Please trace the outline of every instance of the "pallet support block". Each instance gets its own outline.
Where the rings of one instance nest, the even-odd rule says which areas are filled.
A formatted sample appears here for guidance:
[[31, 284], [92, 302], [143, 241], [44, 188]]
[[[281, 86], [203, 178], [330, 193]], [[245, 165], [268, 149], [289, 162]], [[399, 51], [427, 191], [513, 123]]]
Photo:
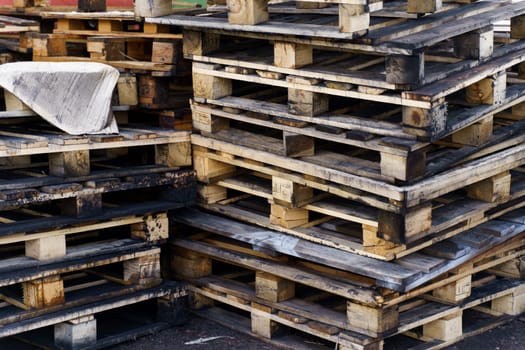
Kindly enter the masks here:
[[425, 203], [416, 207], [410, 208], [403, 214], [398, 214], [382, 210], [379, 211], [378, 218], [379, 223], [378, 230], [378, 236], [381, 238], [391, 242], [405, 244], [416, 240], [430, 230], [432, 221], [432, 207], [431, 203]]
[[51, 176], [72, 177], [89, 175], [90, 171], [90, 157], [89, 150], [80, 150], [78, 151], [74, 151], [49, 154], [49, 172]]
[[134, 283], [137, 283], [143, 286], [153, 286], [161, 283], [160, 254], [153, 254], [125, 261], [124, 264], [124, 280]]
[[458, 311], [458, 312], [440, 319], [428, 323], [423, 326], [423, 335], [431, 338], [440, 340], [445, 341], [452, 341], [462, 336], [462, 310]]
[[208, 257], [188, 250], [176, 249], [171, 256], [171, 267], [176, 276], [180, 276], [184, 278], [193, 279], [208, 276], [212, 274], [212, 260]]
[[430, 109], [426, 109], [417, 107], [403, 106], [402, 109], [402, 114], [403, 130], [410, 134], [424, 138], [431, 139], [436, 138], [446, 130], [447, 118], [447, 103], [443, 101], [439, 101]]
[[117, 84], [117, 88], [119, 103], [119, 105], [126, 106], [134, 106], [138, 105], [138, 89], [136, 75], [132, 74], [121, 73]]
[[[460, 301], [465, 299], [470, 296], [472, 288], [472, 274], [462, 278], [444, 286], [437, 288], [432, 291], [432, 295], [437, 298], [446, 302], [452, 303], [456, 303]], [[474, 264], [470, 263], [463, 266], [450, 272], [450, 275], [459, 274], [472, 270]]]
[[504, 71], [489, 77], [481, 80], [471, 85], [466, 88], [466, 102], [475, 105], [486, 104], [490, 105], [495, 104], [500, 104], [505, 99], [506, 93], [506, 72]]
[[[297, 87], [292, 88], [288, 88], [288, 101], [289, 113], [299, 115], [314, 116], [329, 110], [329, 97], [326, 95], [304, 90]], [[299, 85], [306, 85], [311, 86], [315, 85], [319, 82], [314, 79], [310, 79], [292, 76], [288, 76], [287, 79], [288, 83]]]
[[356, 338], [348, 333], [343, 332], [339, 334], [338, 350], [383, 350], [384, 342], [383, 340], [376, 341], [372, 342], [365, 341], [364, 343], [361, 338]]
[[378, 236], [378, 228], [362, 224], [363, 240], [363, 247], [365, 251], [383, 256], [391, 256], [406, 249], [404, 245], [391, 242], [387, 241], [383, 239]]
[[216, 203], [225, 199], [227, 199], [227, 189], [221, 186], [215, 185], [200, 185], [199, 183], [197, 190], [199, 198], [203, 203], [210, 204]]
[[54, 325], [54, 335], [55, 345], [61, 349], [67, 350], [86, 349], [95, 346], [97, 341], [97, 322], [93, 315], [76, 319]]
[[355, 32], [364, 31], [368, 30], [370, 23], [370, 15], [368, 11], [368, 5], [361, 5], [340, 3], [338, 4], [339, 24], [339, 31], [341, 32], [350, 33]]
[[495, 311], [504, 313], [510, 315], [518, 315], [525, 312], [525, 285], [522, 284], [515, 289], [512, 293], [492, 300], [491, 305], [491, 309]]
[[252, 25], [263, 22], [267, 21], [269, 19], [269, 15], [267, 5], [267, 0], [227, 0], [228, 14], [228, 22], [231, 24]]
[[68, 198], [64, 200], [61, 204], [61, 208], [62, 214], [67, 215], [79, 217], [86, 217], [96, 215], [102, 212], [102, 193], [96, 193], [94, 194], [88, 194], [78, 195], [73, 198]]
[[209, 133], [214, 133], [229, 128], [230, 123], [229, 119], [217, 117], [209, 113], [193, 110], [192, 113], [192, 122], [193, 128], [202, 132]]
[[313, 156], [315, 153], [315, 141], [313, 137], [311, 137], [299, 134], [283, 131], [283, 140], [285, 155], [289, 157], [296, 157]]
[[397, 327], [399, 323], [399, 314], [398, 307], [394, 306], [386, 308], [376, 308], [359, 304], [347, 300], [347, 315], [348, 323], [353, 327], [367, 334], [376, 334], [378, 335], [389, 331]]
[[[272, 312], [271, 308], [252, 302], [251, 307], [255, 310], [251, 312], [251, 329], [253, 333], [260, 336], [268, 339], [272, 339], [280, 330], [280, 325], [266, 316], [262, 313], [270, 313]], [[261, 310], [259, 312], [256, 310]]]
[[156, 17], [168, 15], [173, 12], [172, 4], [172, 0], [134, 0], [134, 12], [136, 17]]
[[145, 241], [152, 242], [156, 242], [166, 240], [169, 238], [169, 221], [167, 213], [159, 213], [157, 214], [149, 215], [144, 218], [143, 222], [131, 225], [131, 233], [132, 237], [141, 239]]
[[407, 155], [400, 155], [383, 152], [380, 155], [380, 167], [382, 175], [387, 176], [403, 181], [409, 181], [415, 179], [424, 175], [426, 160], [426, 152], [422, 151], [409, 152]]
[[52, 276], [44, 278], [30, 281], [22, 283], [23, 289], [23, 294], [24, 304], [32, 308], [43, 308], [63, 304], [65, 300], [64, 293], [64, 284], [60, 276]]
[[33, 57], [46, 57], [67, 56], [66, 36], [62, 34], [33, 34], [32, 43]]
[[455, 55], [462, 58], [480, 60], [491, 56], [494, 48], [494, 32], [492, 27], [490, 27], [467, 33], [454, 38], [454, 49]]
[[386, 66], [386, 81], [390, 83], [404, 85], [409, 85], [412, 87], [417, 87], [424, 81], [424, 52], [412, 55], [388, 55], [385, 62]]
[[196, 172], [197, 180], [202, 182], [209, 183], [222, 179], [234, 174], [236, 170], [235, 166], [225, 163], [214, 160], [207, 157], [200, 152], [198, 147], [194, 148], [193, 157], [194, 168]]
[[313, 47], [310, 45], [301, 44], [284, 42], [274, 42], [274, 65], [278, 67], [289, 68], [299, 68], [306, 65], [313, 63]]
[[257, 297], [271, 302], [280, 302], [295, 297], [295, 283], [280, 277], [263, 272], [258, 271], [256, 274], [255, 289]]
[[496, 266], [490, 270], [490, 272], [508, 277], [515, 279], [525, 279], [525, 256], [521, 256]]
[[407, 13], [415, 13], [419, 14], [432, 13], [438, 11], [442, 6], [442, 0], [407, 0]]
[[43, 260], [52, 259], [63, 257], [66, 255], [66, 241], [64, 235], [45, 237], [33, 240], [26, 241], [25, 246], [25, 255], [32, 258], [39, 260]]
[[273, 176], [272, 179], [272, 194], [274, 202], [277, 204], [292, 208], [300, 207], [310, 202], [313, 197], [313, 189], [306, 186], [301, 185], [289, 180]]
[[[196, 73], [194, 72], [192, 76], [193, 77], [194, 95], [196, 97], [210, 99], [217, 99], [223, 97], [228, 96], [232, 94], [232, 85], [230, 79], [222, 78], [204, 74]], [[194, 62], [193, 65], [194, 70], [200, 68], [213, 69], [214, 65], [211, 65]]]
[[270, 223], [286, 228], [293, 228], [301, 226], [308, 223], [308, 210], [300, 208], [289, 208], [276, 204], [271, 204]]
[[493, 114], [475, 123], [452, 134], [452, 142], [457, 143], [464, 145], [479, 146], [490, 140], [492, 136], [493, 130]]
[[152, 44], [152, 62], [156, 63], [167, 64], [175, 64], [179, 63], [182, 58], [181, 45], [181, 41], [156, 39]]
[[477, 199], [483, 201], [492, 203], [506, 200], [510, 196], [511, 178], [511, 174], [507, 171], [494, 176], [489, 178], [468, 186], [467, 190], [467, 194], [469, 198]]
[[521, 16], [516, 16], [511, 18], [511, 26], [510, 37], [513, 39], [517, 39], [521, 40], [521, 39], [525, 38], [525, 15], [519, 15]]
[[188, 140], [187, 142], [180, 142], [164, 144], [155, 146], [155, 160], [156, 164], [163, 165], [170, 167], [178, 167], [191, 166], [192, 164], [191, 144]]
[[4, 89], [4, 99], [6, 110], [9, 111], [30, 110], [30, 108], [19, 99], [7, 90]]
[[213, 33], [196, 31], [188, 30], [183, 30], [183, 52], [184, 56], [188, 56], [193, 55], [201, 56], [212, 52], [220, 47], [220, 35]]

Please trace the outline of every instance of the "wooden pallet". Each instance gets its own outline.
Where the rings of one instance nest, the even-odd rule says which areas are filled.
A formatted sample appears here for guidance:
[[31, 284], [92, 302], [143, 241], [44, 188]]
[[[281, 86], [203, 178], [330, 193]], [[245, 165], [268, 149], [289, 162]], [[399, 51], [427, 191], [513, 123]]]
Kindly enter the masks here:
[[[493, 58], [473, 69], [459, 71], [446, 77], [438, 70], [439, 80], [422, 88], [403, 92], [364, 87], [365, 80], [345, 79], [345, 74], [330, 73], [317, 66], [295, 69], [284, 69], [279, 72], [269, 71], [270, 65], [251, 64], [250, 60], [215, 57], [194, 58], [193, 69], [194, 94], [196, 102], [207, 103], [214, 107], [230, 107], [243, 111], [287, 118], [296, 123], [311, 123], [315, 125], [340, 127], [346, 123], [342, 130], [347, 129], [406, 139], [436, 140], [458, 132], [494, 114], [513, 107], [513, 112], [519, 115], [519, 110], [522, 84], [515, 74], [506, 70], [520, 65], [524, 58], [525, 44], [520, 41], [501, 50], [502, 56]], [[281, 89], [281, 96], [289, 96], [283, 100], [274, 95], [275, 103], [265, 103], [264, 98], [254, 98], [236, 99], [243, 96], [238, 86], [240, 81], [260, 89], [260, 85]], [[362, 110], [365, 101], [378, 106], [383, 113], [366, 122], [354, 115], [353, 110]], [[375, 61], [358, 54], [354, 58], [368, 63]], [[332, 64], [335, 69], [341, 71], [340, 64]], [[454, 73], [445, 68], [443, 72]]]
[[[348, 298], [365, 305], [377, 306], [385, 304], [395, 304], [430, 291], [496, 265], [500, 265], [507, 259], [511, 260], [520, 255], [508, 255], [502, 260], [485, 261], [474, 269], [470, 268], [437, 284], [425, 285], [447, 272], [460, 268], [464, 264], [477, 258], [497, 255], [496, 251], [500, 249], [507, 251], [521, 245], [521, 238], [517, 238], [524, 228], [519, 221], [524, 211], [519, 211], [502, 219], [492, 221], [440, 243], [435, 242], [419, 253], [408, 253], [389, 262], [359, 255], [357, 250], [350, 252], [324, 245], [322, 231], [318, 231], [318, 238], [316, 242], [222, 217], [184, 209], [173, 216], [174, 221], [207, 232], [201, 237], [197, 235], [190, 239], [175, 239], [176, 245], [209, 256], [212, 260], [226, 261], [236, 265], [241, 262], [245, 268], [264, 271], [286, 279]], [[325, 272], [332, 276], [337, 276], [338, 270], [347, 278], [344, 286], [331, 283], [316, 272]], [[379, 292], [384, 288], [405, 293], [400, 300], [393, 301]], [[369, 286], [362, 284], [363, 280], [360, 276], [365, 276]], [[305, 277], [295, 277], [307, 272], [312, 273]], [[520, 273], [515, 272], [511, 277], [520, 278]], [[295, 269], [299, 266], [306, 266], [307, 270]], [[250, 250], [258, 251], [265, 254], [254, 253]], [[284, 259], [273, 259], [277, 256]], [[298, 261], [305, 262], [298, 265]], [[323, 281], [316, 281], [317, 277]], [[181, 231], [189, 233], [193, 231]]]
[[[451, 229], [458, 225], [467, 228], [485, 221], [488, 216], [514, 206], [520, 207], [521, 189], [518, 159], [515, 152], [522, 148], [522, 144], [463, 164], [459, 167], [432, 176], [410, 185], [394, 185], [381, 180], [363, 176], [363, 170], [354, 159], [332, 152], [321, 152], [316, 155], [297, 158], [286, 157], [270, 151], [272, 144], [259, 138], [252, 142], [260, 150], [247, 146], [240, 141], [227, 142], [192, 134], [194, 149], [194, 162], [198, 180], [208, 185], [201, 190], [201, 197], [208, 203], [220, 202], [228, 196], [226, 189], [238, 190], [245, 194], [267, 198], [282, 212], [279, 216], [284, 227], [300, 226], [308, 221], [298, 222], [293, 226], [294, 216], [307, 217], [307, 210], [297, 210], [322, 199], [329, 193], [340, 198], [341, 210], [335, 204], [323, 211], [312, 206], [308, 210], [329, 214], [337, 212], [334, 216], [344, 215], [345, 219], [361, 224], [376, 226], [379, 237], [392, 242], [408, 244], [435, 233]], [[253, 173], [263, 179], [251, 183], [235, 176]], [[518, 167], [507, 169], [504, 164], [506, 159]], [[273, 182], [270, 190], [265, 183]], [[456, 210], [460, 210], [464, 215], [457, 215]], [[372, 220], [377, 220], [377, 224], [371, 224]], [[233, 201], [225, 200], [222, 205]], [[285, 218], [290, 214], [290, 220]]]
[[[335, 345], [338, 349], [391, 350], [397, 349], [426, 350], [435, 350], [445, 348], [469, 337], [478, 335], [500, 326], [512, 320], [512, 316], [506, 315], [498, 316], [487, 307], [483, 307], [481, 312], [474, 308], [461, 311], [461, 319], [465, 325], [461, 327], [460, 332], [441, 333], [451, 339], [445, 340], [436, 339], [430, 336], [422, 335], [424, 331], [418, 329], [418, 333], [410, 332], [393, 336], [382, 341], [369, 343], [354, 336], [349, 339], [341, 333], [330, 336], [314, 330], [315, 323], [310, 323], [306, 325], [295, 324], [307, 320], [297, 316], [284, 314], [278, 315], [271, 315], [273, 330], [271, 339], [255, 331], [262, 329], [253, 329], [254, 314], [260, 314], [264, 316], [265, 312], [255, 308], [251, 308], [253, 312], [249, 312], [250, 306], [245, 305], [234, 311], [224, 306], [230, 302], [222, 304], [216, 300], [213, 306], [192, 312], [199, 316], [216, 322], [233, 330], [255, 337], [279, 348], [290, 350], [294, 350], [298, 348], [312, 350], [325, 350], [334, 349]], [[428, 323], [427, 330], [436, 327], [443, 328], [445, 324], [459, 324], [459, 319], [453, 317], [449, 320], [439, 320]], [[425, 339], [425, 341], [417, 341], [416, 336]]]
[[[250, 252], [250, 246], [236, 244], [232, 241], [216, 238], [211, 235], [197, 234], [193, 240], [175, 239], [173, 243], [175, 247], [172, 257], [172, 269], [191, 283], [189, 289], [198, 294], [194, 299], [194, 307], [209, 305], [209, 298], [255, 313], [259, 321], [251, 320], [256, 323], [261, 322], [259, 334], [271, 337], [273, 327], [270, 323], [288, 320], [300, 330], [318, 336], [322, 335], [335, 342], [342, 330], [354, 332], [374, 338], [376, 342], [395, 333], [400, 333], [450, 315], [467, 308], [516, 292], [516, 298], [523, 293], [523, 288], [513, 289], [521, 282], [513, 280], [508, 286], [503, 281], [493, 282], [489, 290], [493, 290], [494, 286], [504, 287], [492, 296], [478, 297], [476, 288], [480, 283], [472, 272], [484, 270], [483, 263], [498, 263], [486, 255], [475, 259], [476, 263], [470, 260], [459, 268], [422, 288], [399, 294], [373, 285], [376, 280], [353, 274], [347, 270], [335, 270], [271, 251], [267, 246]], [[375, 341], [353, 334], [350, 338], [358, 339], [362, 346]], [[493, 276], [483, 277], [483, 283], [494, 280]], [[383, 303], [381, 308], [371, 307], [375, 303]], [[523, 309], [522, 305], [511, 313], [516, 314]], [[456, 279], [452, 284], [447, 283], [450, 277]], [[261, 315], [254, 309], [266, 312]], [[422, 310], [431, 311], [426, 316]]]
[[97, 290], [86, 291], [84, 296], [86, 300], [90, 299], [87, 303], [75, 305], [75, 300], [65, 304], [63, 308], [58, 308], [41, 315], [36, 314], [31, 318], [4, 324], [0, 333], [0, 346], [9, 346], [19, 349], [25, 349], [23, 344], [54, 349], [68, 347], [72, 348], [95, 349], [104, 348], [164, 329], [181, 322], [185, 314], [179, 309], [186, 294], [184, 287], [178, 282], [165, 282], [159, 286], [133, 291], [126, 293], [108, 293], [103, 297], [97, 297]]
[[[51, 310], [55, 310], [75, 299], [75, 295], [84, 296], [91, 290], [100, 289], [100, 299], [106, 293], [110, 294], [114, 292], [121, 295], [130, 291], [160, 284], [161, 280], [160, 269], [160, 248], [154, 247], [147, 243], [131, 239], [110, 240], [69, 248], [67, 253], [59, 257], [49, 256], [55, 253], [53, 249], [60, 250], [59, 244], [51, 244], [49, 239], [39, 241], [38, 247], [31, 246], [30, 251], [34, 252], [40, 248], [47, 256], [37, 256], [41, 260], [36, 260], [29, 257], [17, 257], [2, 260], [2, 296], [5, 303], [2, 309], [3, 318], [2, 323], [6, 324], [44, 314]], [[85, 297], [81, 297], [75, 304], [79, 305], [88, 302]]]
[[[432, 61], [429, 49], [450, 39], [462, 43], [455, 46], [464, 48], [474, 46], [470, 52], [457, 52], [456, 57], [466, 57], [468, 61], [479, 61], [491, 56], [493, 47], [492, 42], [493, 33], [490, 25], [503, 19], [518, 18], [525, 10], [525, 5], [496, 2], [479, 2], [429, 16], [422, 19], [406, 20], [380, 18], [376, 28], [372, 25], [368, 35], [353, 39], [350, 33], [339, 33], [338, 27], [314, 25], [320, 21], [327, 21], [327, 15], [320, 15], [320, 20], [307, 14], [308, 26], [295, 23], [281, 24], [276, 20], [255, 25], [237, 25], [227, 24], [225, 16], [219, 14], [202, 17], [180, 16], [171, 16], [145, 19], [149, 23], [164, 24], [181, 26], [197, 32], [192, 35], [184, 35], [187, 39], [193, 41], [197, 45], [188, 44], [193, 55], [204, 55], [217, 48], [218, 35], [231, 35], [256, 39], [271, 40], [282, 44], [277, 49], [285, 59], [274, 60], [282, 63], [283, 68], [291, 68], [312, 63], [312, 46], [343, 51], [372, 53], [386, 56], [386, 76], [380, 80], [387, 83], [414, 87], [425, 81], [425, 60]], [[293, 21], [293, 16], [285, 14], [282, 19]], [[512, 29], [513, 37], [519, 38], [517, 31]], [[488, 47], [479, 46], [488, 39]], [[472, 62], [463, 62], [468, 65], [477, 64]], [[513, 21], [516, 30], [518, 21]]]
[[[328, 152], [353, 159], [357, 166], [346, 170], [351, 173], [392, 183], [413, 182], [459, 165], [464, 161], [476, 159], [481, 153], [485, 155], [503, 148], [503, 141], [514, 139], [516, 144], [522, 142], [518, 135], [524, 122], [515, 120], [515, 116], [507, 112], [495, 114], [484, 112], [489, 109], [496, 110], [519, 109], [523, 86], [519, 85], [509, 89], [506, 100], [509, 104], [486, 106], [463, 110], [458, 115], [479, 117], [478, 121], [459, 130], [449, 136], [433, 143], [427, 143], [408, 138], [398, 123], [402, 118], [398, 108], [386, 108], [369, 103], [362, 103], [352, 107], [344, 114], [327, 113], [314, 117], [297, 118], [288, 112], [283, 104], [272, 102], [271, 96], [261, 96], [262, 100], [257, 100], [241, 97], [226, 97], [203, 104], [195, 102], [191, 103], [194, 129], [199, 130], [202, 135], [258, 149], [264, 149], [277, 154], [294, 158], [314, 156], [318, 153]], [[282, 98], [278, 95], [274, 100]], [[480, 152], [483, 148], [487, 152]]]
[[40, 28], [38, 22], [31, 20], [21, 19], [14, 17], [1, 15], [0, 18], [0, 33], [11, 33], [34, 32], [39, 32]]

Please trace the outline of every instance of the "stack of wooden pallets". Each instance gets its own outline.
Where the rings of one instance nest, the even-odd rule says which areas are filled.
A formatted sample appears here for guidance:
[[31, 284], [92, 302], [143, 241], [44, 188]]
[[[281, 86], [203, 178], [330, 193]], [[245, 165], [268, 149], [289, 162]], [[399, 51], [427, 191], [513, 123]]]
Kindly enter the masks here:
[[[193, 159], [198, 178], [200, 203], [209, 213], [185, 212], [175, 219], [185, 225], [173, 239], [173, 266], [177, 275], [192, 281], [195, 308], [211, 304], [228, 305], [249, 315], [248, 328], [255, 334], [278, 341], [278, 328], [290, 328], [336, 343], [343, 349], [387, 349], [397, 333], [417, 339], [421, 348], [442, 347], [486, 328], [468, 320], [469, 313], [483, 312], [499, 319], [524, 310], [521, 280], [525, 194], [522, 183], [525, 158], [523, 139], [525, 88], [523, 81], [525, 3], [504, 1], [459, 2], [423, 1], [357, 1], [307, 2], [269, 4], [264, 0], [228, 1], [227, 6], [215, 5], [205, 14], [148, 18], [147, 23], [183, 26], [184, 56], [193, 60], [192, 126], [200, 132], [192, 135]], [[221, 310], [214, 308], [201, 311], [214, 318], [234, 322]], [[510, 19], [510, 31], [495, 31], [493, 24]]]
[[[0, 264], [0, 348], [19, 347], [10, 336], [16, 335], [17, 339], [48, 348], [74, 349], [101, 348], [161, 329], [181, 320], [179, 306], [187, 292], [181, 283], [165, 280], [161, 254], [169, 235], [169, 217], [173, 210], [193, 204], [195, 195], [195, 176], [191, 164], [190, 132], [172, 125], [168, 128], [153, 126], [151, 122], [138, 123], [121, 115], [132, 110], [120, 102], [129, 96], [133, 71], [121, 78], [115, 95], [114, 112], [119, 120], [119, 134], [70, 136], [44, 121], [7, 90], [0, 89]], [[25, 59], [38, 58], [38, 50], [54, 50], [73, 39], [68, 35], [66, 42], [39, 44], [57, 34], [50, 33], [33, 35], [33, 56]], [[18, 24], [20, 31], [34, 30], [35, 22], [12, 19], [10, 23]], [[145, 63], [141, 73], [148, 79], [157, 79]], [[7, 37], [0, 45], [14, 50], [21, 47], [3, 45], [13, 37]], [[180, 43], [180, 35], [165, 33], [166, 37], [178, 37], [171, 44]], [[88, 15], [79, 14], [79, 22], [88, 23]], [[145, 43], [144, 32], [139, 32], [137, 42]], [[108, 23], [113, 28], [120, 20], [112, 18]], [[168, 97], [164, 96], [158, 103], [168, 103]], [[77, 38], [85, 45], [85, 36]], [[47, 18], [44, 13], [38, 13], [39, 18]], [[49, 15], [54, 20], [60, 15]], [[149, 37], [156, 40], [156, 33]]]

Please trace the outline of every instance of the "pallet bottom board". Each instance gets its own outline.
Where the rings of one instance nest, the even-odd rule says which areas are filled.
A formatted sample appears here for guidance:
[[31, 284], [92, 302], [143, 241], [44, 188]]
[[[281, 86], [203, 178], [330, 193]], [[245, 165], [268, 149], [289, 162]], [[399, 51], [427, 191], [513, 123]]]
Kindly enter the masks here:
[[122, 295], [106, 298], [89, 303], [76, 306], [59, 308], [49, 312], [27, 319], [3, 325], [0, 331], [0, 337], [11, 336], [30, 331], [81, 318], [87, 317], [111, 310], [170, 295], [173, 298], [180, 298], [187, 294], [181, 283], [173, 282], [165, 282], [157, 287], [148, 288], [136, 291], [130, 291]]
[[[270, 339], [252, 333], [249, 317], [245, 317], [236, 312], [219, 307], [214, 307], [192, 312], [196, 315], [212, 321], [243, 334], [254, 337], [262, 341], [280, 348], [288, 350], [302, 349], [309, 350], [329, 350], [334, 349], [334, 344], [294, 330]], [[462, 336], [452, 341], [446, 342], [436, 340], [430, 341], [425, 343], [404, 335], [400, 335], [386, 340], [383, 347], [384, 350], [404, 349], [417, 350], [436, 350], [445, 348], [464, 340], [470, 337], [477, 336], [485, 332], [513, 321], [515, 317], [505, 315], [496, 317], [478, 317], [481, 313], [471, 310], [468, 311], [473, 314], [468, 316], [474, 321], [464, 327]]]

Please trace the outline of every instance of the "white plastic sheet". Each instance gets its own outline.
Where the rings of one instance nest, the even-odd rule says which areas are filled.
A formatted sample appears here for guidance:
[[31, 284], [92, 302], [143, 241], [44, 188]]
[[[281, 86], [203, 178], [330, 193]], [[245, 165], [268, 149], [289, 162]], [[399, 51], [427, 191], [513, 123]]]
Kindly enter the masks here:
[[92, 62], [17, 62], [0, 65], [0, 86], [10, 92], [24, 103], [32, 110], [53, 125], [66, 132], [73, 135], [87, 134], [118, 133], [118, 128], [111, 107], [111, 98], [119, 76], [119, 71], [108, 65]]

